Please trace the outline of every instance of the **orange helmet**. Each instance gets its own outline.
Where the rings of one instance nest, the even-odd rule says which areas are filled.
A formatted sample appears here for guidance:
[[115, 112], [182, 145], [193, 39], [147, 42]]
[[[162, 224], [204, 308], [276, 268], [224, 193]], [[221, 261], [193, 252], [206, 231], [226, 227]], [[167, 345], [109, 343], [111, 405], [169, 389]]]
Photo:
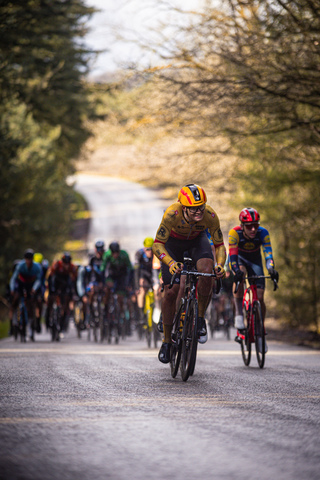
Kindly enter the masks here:
[[199, 186], [195, 184], [188, 184], [181, 188], [178, 195], [178, 200], [183, 206], [190, 207], [194, 207], [203, 205], [207, 202], [207, 197], [205, 191]]

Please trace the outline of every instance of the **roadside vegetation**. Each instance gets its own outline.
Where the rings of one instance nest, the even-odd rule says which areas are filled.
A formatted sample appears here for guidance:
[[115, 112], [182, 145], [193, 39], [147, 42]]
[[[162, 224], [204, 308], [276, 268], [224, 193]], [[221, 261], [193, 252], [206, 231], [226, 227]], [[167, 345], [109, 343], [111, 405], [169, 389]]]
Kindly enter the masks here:
[[81, 0], [50, 2], [52, 1], [18, 0], [2, 2], [0, 8], [0, 127], [1, 149], [0, 176], [0, 235], [1, 241], [0, 264], [0, 286], [2, 292], [10, 274], [13, 260], [22, 257], [24, 250], [29, 247], [41, 252], [50, 260], [57, 251], [61, 250], [70, 233], [70, 227], [78, 201], [72, 187], [68, 185], [67, 179], [75, 170], [74, 160], [90, 134], [85, 125], [85, 120], [94, 114], [94, 108], [89, 98], [88, 86], [83, 79], [89, 68], [89, 61], [94, 54], [85, 47], [82, 40], [86, 32], [86, 22], [94, 10], [85, 6]]
[[[208, 192], [209, 200], [219, 214], [225, 234], [237, 221], [238, 212], [245, 206], [253, 206], [261, 212], [262, 224], [270, 230], [277, 267], [280, 273], [280, 289], [274, 297], [277, 314], [292, 328], [308, 327], [319, 333], [319, 300], [320, 296], [319, 261], [320, 155], [320, 128], [319, 63], [320, 3], [315, 0], [265, 0], [249, 1], [227, 0], [220, 9], [215, 2], [206, 1], [206, 8], [200, 12], [187, 13], [175, 9], [174, 14], [184, 18], [158, 30], [158, 39], [150, 48], [160, 53], [159, 67], [150, 69], [136, 67], [121, 89], [119, 85], [97, 86], [96, 93], [101, 101], [100, 107], [104, 120], [94, 125], [95, 138], [88, 141], [87, 148], [91, 162], [89, 168], [109, 174], [121, 174], [160, 190], [170, 199], [174, 199], [181, 184], [192, 181], [202, 184]], [[163, 2], [164, 8], [171, 9], [167, 2]]]
[[267, 299], [281, 320], [292, 328], [308, 328], [320, 334], [319, 304], [320, 292], [319, 266], [320, 238], [319, 214], [320, 204], [320, 99], [319, 92], [320, 70], [320, 0], [221, 0], [221, 6], [208, 0], [201, 11], [186, 12], [171, 8], [169, 2], [158, 0], [170, 13], [168, 20], [143, 47], [158, 53], [159, 63], [151, 68], [132, 64], [120, 80], [96, 83], [85, 81], [93, 54], [83, 43], [87, 20], [94, 11], [80, 0], [44, 2], [18, 0], [3, 3], [0, 8], [0, 99], [0, 124], [1, 146], [0, 179], [0, 235], [2, 248], [0, 254], [0, 286], [2, 291], [8, 279], [13, 259], [20, 258], [26, 246], [41, 251], [49, 260], [66, 245], [76, 254], [84, 247], [69, 227], [89, 215], [67, 180], [76, 170], [124, 177], [158, 190], [169, 201], [174, 200], [181, 185], [191, 182], [199, 183], [206, 189], [210, 203], [219, 215], [225, 237], [231, 227], [238, 223], [239, 210], [248, 205], [260, 210], [262, 223], [270, 230], [277, 268], [280, 273], [280, 290]]

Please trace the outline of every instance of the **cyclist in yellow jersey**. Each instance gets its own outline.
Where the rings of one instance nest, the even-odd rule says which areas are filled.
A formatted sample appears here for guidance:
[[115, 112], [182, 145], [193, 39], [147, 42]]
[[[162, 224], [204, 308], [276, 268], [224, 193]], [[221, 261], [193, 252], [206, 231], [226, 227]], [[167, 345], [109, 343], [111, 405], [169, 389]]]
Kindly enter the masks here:
[[[199, 272], [210, 273], [214, 270], [219, 279], [225, 275], [224, 268], [226, 253], [219, 219], [215, 211], [206, 204], [207, 199], [205, 191], [199, 186], [194, 184], [188, 184], [179, 191], [178, 201], [170, 206], [165, 212], [160, 225], [152, 248], [154, 253], [161, 261], [162, 278], [165, 286], [162, 304], [162, 313], [164, 333], [164, 341], [160, 349], [158, 358], [163, 363], [169, 363], [170, 359], [172, 325], [176, 308], [176, 300], [178, 295], [180, 279], [178, 277], [172, 289], [168, 288], [173, 274], [182, 270], [183, 266], [183, 259], [186, 252], [194, 261]], [[205, 343], [207, 339], [207, 333], [204, 315], [211, 296], [213, 282], [212, 278], [199, 278], [198, 289], [199, 315], [199, 343]], [[207, 236], [206, 229], [208, 229], [210, 236], [215, 247], [216, 257], [215, 265], [210, 243]]]

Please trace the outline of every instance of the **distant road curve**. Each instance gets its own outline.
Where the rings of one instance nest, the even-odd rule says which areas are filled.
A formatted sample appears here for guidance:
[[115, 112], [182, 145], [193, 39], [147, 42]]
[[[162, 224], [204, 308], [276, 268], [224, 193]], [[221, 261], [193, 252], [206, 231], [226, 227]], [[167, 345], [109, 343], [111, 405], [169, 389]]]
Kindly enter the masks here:
[[87, 248], [92, 251], [95, 239], [103, 239], [108, 246], [111, 241], [119, 241], [121, 248], [127, 250], [132, 260], [136, 250], [142, 246], [143, 239], [147, 236], [154, 237], [166, 205], [157, 195], [154, 191], [146, 188], [139, 184], [124, 180], [100, 175], [78, 174], [71, 178], [75, 183], [75, 189], [86, 198], [91, 212], [91, 223]]

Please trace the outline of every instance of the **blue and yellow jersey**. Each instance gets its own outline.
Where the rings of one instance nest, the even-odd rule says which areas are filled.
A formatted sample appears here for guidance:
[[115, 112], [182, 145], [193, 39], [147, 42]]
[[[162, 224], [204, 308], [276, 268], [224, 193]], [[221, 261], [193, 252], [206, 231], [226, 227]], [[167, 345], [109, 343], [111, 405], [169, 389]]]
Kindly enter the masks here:
[[258, 227], [256, 235], [253, 239], [249, 239], [245, 238], [243, 230], [241, 226], [237, 226], [230, 230], [229, 235], [229, 253], [231, 268], [235, 273], [239, 268], [238, 257], [242, 258], [256, 264], [261, 263], [261, 246], [264, 253], [267, 269], [272, 266], [274, 266], [274, 263], [270, 238], [268, 230], [260, 226]]

